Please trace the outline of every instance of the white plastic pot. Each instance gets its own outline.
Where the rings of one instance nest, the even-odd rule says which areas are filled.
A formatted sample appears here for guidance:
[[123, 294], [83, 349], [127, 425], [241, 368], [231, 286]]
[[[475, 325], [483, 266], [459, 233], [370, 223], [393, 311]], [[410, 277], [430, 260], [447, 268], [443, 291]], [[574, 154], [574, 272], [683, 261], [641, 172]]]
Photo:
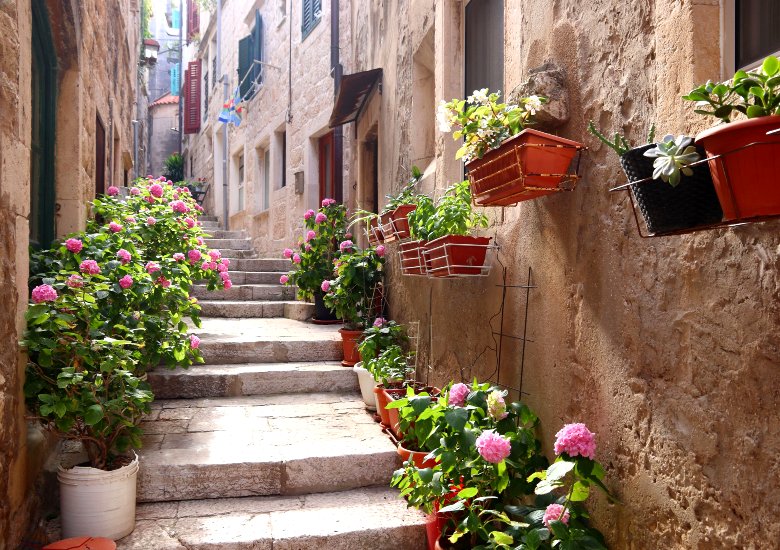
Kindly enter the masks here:
[[370, 372], [361, 366], [360, 362], [352, 368], [357, 375], [361, 392], [362, 398], [367, 409], [371, 411], [376, 411], [376, 398], [373, 390], [376, 385], [376, 382]]
[[88, 467], [58, 468], [58, 477], [60, 488], [61, 520], [63, 538], [86, 536], [103, 537], [116, 540], [126, 536], [132, 532], [135, 526], [136, 482], [139, 464], [137, 454], [133, 461], [128, 465], [113, 471], [106, 471]]

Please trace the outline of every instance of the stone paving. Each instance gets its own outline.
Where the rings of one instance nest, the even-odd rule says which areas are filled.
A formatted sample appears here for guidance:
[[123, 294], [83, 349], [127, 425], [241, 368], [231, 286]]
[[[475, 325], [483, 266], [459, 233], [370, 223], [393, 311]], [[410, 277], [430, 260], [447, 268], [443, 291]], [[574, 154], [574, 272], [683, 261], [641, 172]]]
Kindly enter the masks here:
[[[199, 287], [194, 294], [201, 297], [204, 316], [199, 335], [206, 364], [184, 369], [157, 369], [148, 376], [158, 398], [143, 425], [145, 434], [139, 473], [137, 523], [134, 533], [118, 542], [118, 550], [311, 549], [315, 548], [419, 550], [425, 548], [424, 518], [418, 511], [409, 509], [388, 482], [400, 462], [393, 445], [364, 409], [353, 370], [340, 366], [341, 342], [338, 327], [313, 325], [300, 320], [311, 315], [311, 306], [290, 301], [291, 292], [269, 284], [286, 266], [278, 260], [231, 260], [231, 268], [239, 266], [248, 290], [236, 283], [228, 300], [215, 299]], [[245, 257], [254, 255], [240, 233], [230, 232], [225, 243]], [[207, 228], [212, 234], [209, 244], [221, 249], [221, 231]]]

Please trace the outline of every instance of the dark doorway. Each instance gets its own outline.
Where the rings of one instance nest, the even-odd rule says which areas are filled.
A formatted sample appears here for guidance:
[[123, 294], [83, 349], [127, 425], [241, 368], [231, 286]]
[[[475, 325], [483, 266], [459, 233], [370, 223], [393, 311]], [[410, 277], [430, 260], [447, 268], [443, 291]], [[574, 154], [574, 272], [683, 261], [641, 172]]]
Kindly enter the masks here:
[[501, 91], [503, 96], [504, 74], [504, 0], [471, 0], [465, 7], [465, 96], [471, 95], [474, 90], [488, 88], [492, 92]]
[[95, 197], [105, 193], [106, 159], [105, 155], [106, 151], [106, 141], [105, 128], [98, 114], [96, 116], [95, 143], [96, 147], [95, 154]]
[[342, 186], [339, 184], [338, 171], [335, 152], [334, 131], [322, 136], [318, 141], [319, 171], [319, 198], [321, 202], [325, 198], [331, 198], [335, 200], [339, 203], [343, 203], [343, 197]]
[[43, 0], [32, 1], [31, 118], [32, 133], [31, 137], [30, 210], [30, 244], [35, 248], [49, 247], [55, 236], [55, 201], [54, 158], [55, 120], [56, 94], [56, 57], [53, 45], [48, 17]]

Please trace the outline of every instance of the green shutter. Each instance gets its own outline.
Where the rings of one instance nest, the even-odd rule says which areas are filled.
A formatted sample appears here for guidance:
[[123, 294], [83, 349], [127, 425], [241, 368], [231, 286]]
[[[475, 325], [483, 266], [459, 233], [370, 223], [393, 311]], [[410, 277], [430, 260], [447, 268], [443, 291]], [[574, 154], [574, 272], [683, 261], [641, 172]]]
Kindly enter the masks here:
[[252, 81], [251, 76], [247, 77], [249, 71], [252, 64], [252, 34], [239, 40], [238, 72], [238, 76], [240, 84], [240, 93], [242, 97], [246, 97], [251, 88]]
[[[263, 22], [259, 10], [256, 10], [255, 17], [255, 25], [252, 33], [253, 41], [253, 60], [262, 61], [263, 37]], [[255, 63], [252, 67], [252, 76], [251, 78], [254, 84], [252, 94], [252, 96], [262, 81], [262, 65]]]

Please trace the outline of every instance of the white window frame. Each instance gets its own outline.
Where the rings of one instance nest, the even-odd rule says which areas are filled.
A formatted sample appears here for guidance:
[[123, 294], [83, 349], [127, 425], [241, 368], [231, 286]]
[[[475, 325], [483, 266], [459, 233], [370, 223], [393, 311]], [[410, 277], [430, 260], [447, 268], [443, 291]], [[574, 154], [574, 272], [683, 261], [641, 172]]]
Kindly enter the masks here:
[[242, 149], [238, 154], [236, 159], [237, 163], [237, 211], [240, 212], [245, 209], [245, 191], [246, 169], [246, 162], [245, 153]]
[[[735, 0], [722, 0], [720, 17], [721, 21], [721, 78], [724, 80], [731, 78], [738, 69], [748, 70], [761, 66], [762, 60], [758, 60], [748, 65], [741, 67], [736, 67], [736, 15]], [[780, 51], [775, 52], [769, 52], [765, 55], [771, 55], [780, 56]]]

